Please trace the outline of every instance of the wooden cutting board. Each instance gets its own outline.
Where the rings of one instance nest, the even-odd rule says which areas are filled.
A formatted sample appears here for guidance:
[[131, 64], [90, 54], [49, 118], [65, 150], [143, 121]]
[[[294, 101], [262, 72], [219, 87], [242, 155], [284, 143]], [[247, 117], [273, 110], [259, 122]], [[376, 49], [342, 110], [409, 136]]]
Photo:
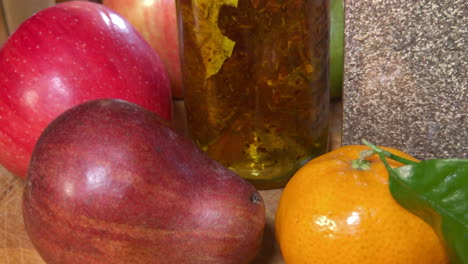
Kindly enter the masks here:
[[[24, 228], [23, 223], [21, 207], [22, 193], [25, 181], [16, 177], [0, 166], [0, 264], [45, 264], [32, 245]], [[265, 201], [266, 205], [267, 224], [263, 241], [263, 245], [256, 260], [252, 264], [284, 264], [277, 244], [274, 237], [274, 217], [282, 189], [275, 189], [273, 190], [265, 190], [260, 192]], [[330, 148], [334, 149], [340, 146], [341, 142], [341, 130], [342, 106], [341, 102], [335, 102], [332, 104], [330, 120], [331, 124]], [[176, 126], [181, 129], [185, 128], [183, 108], [183, 103], [179, 102], [175, 102], [174, 107], [174, 118], [176, 121]]]

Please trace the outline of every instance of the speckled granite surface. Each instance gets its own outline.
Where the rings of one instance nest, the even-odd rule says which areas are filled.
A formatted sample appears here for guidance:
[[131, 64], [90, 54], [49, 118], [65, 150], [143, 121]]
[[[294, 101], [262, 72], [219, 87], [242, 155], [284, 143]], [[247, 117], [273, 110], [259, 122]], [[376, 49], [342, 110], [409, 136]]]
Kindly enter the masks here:
[[446, 157], [468, 158], [468, 0], [374, 0], [370, 1], [352, 0], [345, 0], [345, 38], [346, 42], [345, 55], [345, 70], [343, 104], [344, 109], [343, 124], [343, 145], [360, 144], [362, 137], [378, 144], [399, 148], [419, 158]]

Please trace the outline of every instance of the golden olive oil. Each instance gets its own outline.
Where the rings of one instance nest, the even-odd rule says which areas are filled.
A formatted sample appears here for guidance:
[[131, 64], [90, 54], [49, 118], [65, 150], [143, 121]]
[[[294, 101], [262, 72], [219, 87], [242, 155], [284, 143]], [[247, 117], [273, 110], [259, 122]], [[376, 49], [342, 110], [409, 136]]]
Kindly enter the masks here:
[[217, 1], [191, 0], [178, 0], [177, 5], [180, 24], [181, 57], [187, 119], [190, 136], [211, 157], [250, 181], [260, 188], [270, 188], [283, 186], [294, 172], [309, 160], [327, 151], [329, 98], [328, 89], [328, 42], [329, 36], [328, 1], [320, 0], [311, 1], [289, 0], [280, 1], [264, 0], [221, 0]]

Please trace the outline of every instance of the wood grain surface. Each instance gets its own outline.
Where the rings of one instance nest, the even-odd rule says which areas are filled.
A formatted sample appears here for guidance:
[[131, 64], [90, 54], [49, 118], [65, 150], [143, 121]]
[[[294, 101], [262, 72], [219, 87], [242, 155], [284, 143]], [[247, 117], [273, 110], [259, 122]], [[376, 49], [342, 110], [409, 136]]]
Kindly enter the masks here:
[[[44, 262], [35, 250], [28, 237], [24, 229], [21, 208], [22, 193], [25, 181], [16, 177], [0, 166], [0, 264], [44, 264]], [[281, 189], [259, 191], [266, 202], [267, 216], [267, 224], [263, 241], [263, 246], [253, 264], [284, 264], [279, 249], [274, 237], [274, 216], [281, 193]], [[333, 102], [331, 106], [330, 124], [330, 149], [335, 149], [341, 145], [341, 132], [342, 106], [341, 102]], [[174, 117], [177, 127], [183, 131], [186, 127], [184, 121], [183, 102], [175, 102], [174, 107]]]

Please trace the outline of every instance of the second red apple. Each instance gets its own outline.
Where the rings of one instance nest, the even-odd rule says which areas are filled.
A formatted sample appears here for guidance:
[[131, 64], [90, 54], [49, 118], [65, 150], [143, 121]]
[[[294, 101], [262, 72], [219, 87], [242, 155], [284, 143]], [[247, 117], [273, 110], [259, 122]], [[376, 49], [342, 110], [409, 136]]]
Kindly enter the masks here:
[[175, 0], [103, 0], [103, 4], [117, 12], [130, 21], [156, 51], [160, 56], [168, 71], [171, 82], [173, 97], [178, 98], [183, 97], [183, 91], [181, 81], [181, 74], [178, 37], [176, 7]]

